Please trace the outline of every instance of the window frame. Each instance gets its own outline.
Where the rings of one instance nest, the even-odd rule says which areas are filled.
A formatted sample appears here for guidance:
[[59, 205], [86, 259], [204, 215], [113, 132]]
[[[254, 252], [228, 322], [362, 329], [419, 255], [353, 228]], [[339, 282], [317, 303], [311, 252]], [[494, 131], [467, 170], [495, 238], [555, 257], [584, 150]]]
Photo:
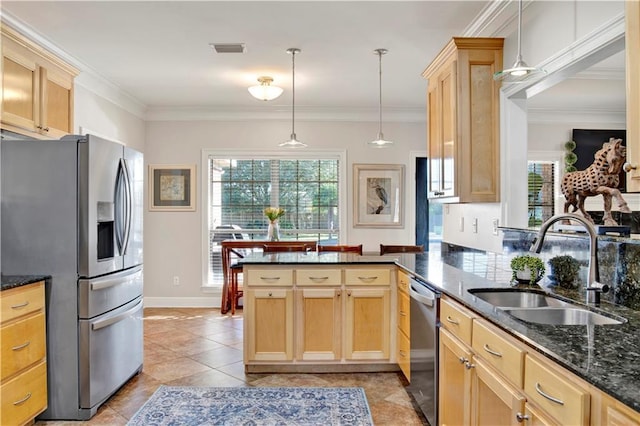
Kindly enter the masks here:
[[[564, 204], [564, 198], [561, 192], [560, 185], [561, 187], [561, 181], [564, 174], [564, 163], [563, 159], [564, 153], [561, 151], [529, 151], [527, 155], [527, 167], [529, 162], [554, 163], [554, 183], [553, 187], [554, 195], [554, 215], [563, 212]], [[528, 216], [529, 210], [528, 203], [525, 196], [526, 212]], [[524, 222], [528, 224], [528, 219]]]
[[266, 159], [270, 158], [284, 160], [290, 159], [305, 160], [312, 160], [333, 159], [338, 160], [338, 171], [339, 175], [338, 184], [338, 214], [340, 223], [339, 236], [339, 241], [347, 241], [347, 227], [351, 225], [348, 223], [347, 184], [348, 179], [347, 170], [347, 156], [345, 150], [297, 150], [283, 151], [269, 150], [255, 151], [219, 149], [203, 149], [201, 153], [200, 184], [199, 196], [201, 202], [197, 204], [201, 210], [200, 220], [201, 238], [201, 289], [208, 291], [222, 290], [222, 284], [209, 285], [208, 281], [209, 253], [209, 195], [210, 191], [209, 172], [209, 156], [224, 158], [243, 159]]

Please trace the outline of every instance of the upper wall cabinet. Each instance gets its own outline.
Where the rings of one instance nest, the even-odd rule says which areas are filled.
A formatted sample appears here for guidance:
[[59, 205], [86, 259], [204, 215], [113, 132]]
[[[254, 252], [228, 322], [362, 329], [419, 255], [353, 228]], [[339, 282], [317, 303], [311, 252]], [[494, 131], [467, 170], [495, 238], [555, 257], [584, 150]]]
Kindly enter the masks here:
[[640, 192], [640, 122], [637, 117], [640, 117], [640, 73], [637, 72], [640, 68], [640, 2], [636, 1], [626, 1], [625, 18], [626, 23], [625, 36], [626, 68], [627, 90], [626, 106], [627, 146], [627, 162], [636, 169], [630, 169], [627, 175], [627, 190], [630, 192]]
[[440, 199], [444, 202], [500, 202], [499, 173], [500, 166], [499, 155], [500, 150], [499, 137], [499, 93], [500, 83], [493, 80], [493, 74], [502, 69], [503, 38], [456, 38], [449, 42], [422, 74], [428, 81], [428, 146], [429, 168], [428, 196], [432, 199]]
[[50, 53], [10, 28], [2, 25], [2, 108], [1, 127], [17, 133], [42, 139], [56, 139], [73, 132], [73, 83], [78, 70], [60, 60]]

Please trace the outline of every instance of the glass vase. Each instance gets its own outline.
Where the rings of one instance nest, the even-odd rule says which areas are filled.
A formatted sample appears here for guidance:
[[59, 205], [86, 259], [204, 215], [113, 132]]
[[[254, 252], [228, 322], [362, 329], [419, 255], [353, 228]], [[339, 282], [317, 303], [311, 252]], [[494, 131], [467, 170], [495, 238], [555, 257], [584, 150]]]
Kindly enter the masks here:
[[279, 233], [279, 225], [277, 221], [270, 221], [268, 228], [267, 239], [269, 241], [279, 241], [280, 238]]

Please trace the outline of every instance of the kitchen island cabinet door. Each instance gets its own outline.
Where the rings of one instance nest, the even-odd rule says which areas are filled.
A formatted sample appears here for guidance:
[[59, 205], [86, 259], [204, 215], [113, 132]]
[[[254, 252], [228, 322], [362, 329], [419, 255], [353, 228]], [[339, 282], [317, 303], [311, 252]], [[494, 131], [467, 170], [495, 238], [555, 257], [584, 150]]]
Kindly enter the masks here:
[[390, 289], [386, 286], [378, 288], [356, 288], [350, 287], [346, 288], [345, 348], [345, 358], [349, 360], [384, 360], [389, 359], [390, 349]]
[[440, 327], [439, 356], [439, 399], [438, 403], [439, 421], [441, 425], [455, 425], [466, 426], [471, 424], [471, 369], [466, 366], [471, 362], [472, 354], [470, 348], [444, 329]]
[[474, 357], [470, 367], [474, 369], [472, 373], [472, 385], [471, 390], [472, 398], [471, 417], [473, 426], [492, 425], [502, 425], [509, 424], [514, 426], [518, 424], [518, 416], [523, 413], [526, 399], [522, 393], [510, 383], [505, 380], [480, 358]]
[[249, 361], [293, 361], [293, 291], [289, 289], [276, 288], [270, 289], [247, 290], [244, 294], [245, 301], [244, 316], [246, 324], [244, 328], [245, 332], [244, 341], [245, 364]]
[[296, 313], [299, 320], [297, 325], [296, 358], [305, 361], [335, 361], [341, 359], [341, 330], [342, 326], [341, 315], [341, 298], [342, 290], [338, 288], [305, 288], [296, 291]]

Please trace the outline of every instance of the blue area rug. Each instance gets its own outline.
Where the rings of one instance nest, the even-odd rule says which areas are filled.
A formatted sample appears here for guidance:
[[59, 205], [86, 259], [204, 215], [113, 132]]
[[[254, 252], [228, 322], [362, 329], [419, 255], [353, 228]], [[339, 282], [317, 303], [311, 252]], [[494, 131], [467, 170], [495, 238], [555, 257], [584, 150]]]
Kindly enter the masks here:
[[236, 387], [232, 388], [212, 387], [174, 387], [161, 385], [151, 397], [138, 411], [129, 422], [128, 426], [172, 425], [227, 425], [260, 426], [283, 425], [373, 425], [371, 415], [363, 388], [302, 388]]

